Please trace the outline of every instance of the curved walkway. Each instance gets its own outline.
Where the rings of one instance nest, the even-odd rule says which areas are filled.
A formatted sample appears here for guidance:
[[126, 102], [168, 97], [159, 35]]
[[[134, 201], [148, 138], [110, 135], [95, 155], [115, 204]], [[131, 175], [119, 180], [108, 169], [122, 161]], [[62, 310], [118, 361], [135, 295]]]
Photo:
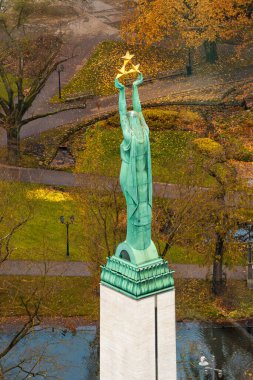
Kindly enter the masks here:
[[[190, 77], [184, 77], [173, 79], [169, 79], [161, 81], [155, 81], [140, 88], [140, 95], [143, 103], [152, 101], [156, 99], [163, 98], [169, 95], [172, 96], [177, 96], [181, 94], [185, 95], [195, 91], [201, 91], [218, 86], [224, 85], [225, 86], [230, 83], [232, 85], [236, 82], [242, 82], [246, 80], [253, 79], [253, 66], [243, 68], [234, 70], [234, 71], [226, 74], [200, 75], [194, 75]], [[55, 128], [70, 122], [86, 120], [90, 118], [98, 115], [98, 110], [97, 106], [98, 98], [94, 98], [89, 100], [88, 100], [86, 108], [78, 110], [71, 110], [42, 119], [37, 120], [26, 125], [22, 129], [21, 134], [21, 138], [24, 138], [33, 135], [39, 134], [44, 131]], [[100, 109], [101, 114], [114, 110], [117, 105], [118, 99], [118, 94], [105, 97], [99, 97]], [[127, 98], [131, 98], [131, 89], [127, 89]]]
[[[8, 275], [23, 276], [27, 275], [32, 276], [55, 276], [72, 277], [76, 276], [81, 277], [87, 277], [91, 275], [89, 268], [89, 263], [85, 262], [65, 261], [50, 261], [46, 262], [18, 260], [7, 260], [0, 265], [0, 275]], [[211, 268], [192, 264], [172, 264], [168, 266], [175, 271], [174, 278], [197, 279], [208, 279], [211, 275]], [[239, 280], [246, 280], [246, 267], [237, 266], [232, 270], [225, 269], [228, 279]]]
[[[92, 190], [111, 190], [116, 188], [116, 191], [121, 191], [118, 183], [118, 179], [114, 177], [108, 177], [82, 173], [76, 174], [63, 171], [41, 169], [29, 168], [24, 168], [0, 165], [0, 180], [12, 182], [17, 182], [34, 183], [54, 186], [81, 187]], [[197, 190], [205, 191], [208, 188], [200, 187], [196, 188], [187, 186], [157, 182], [153, 182], [153, 191], [154, 197], [177, 199]]]

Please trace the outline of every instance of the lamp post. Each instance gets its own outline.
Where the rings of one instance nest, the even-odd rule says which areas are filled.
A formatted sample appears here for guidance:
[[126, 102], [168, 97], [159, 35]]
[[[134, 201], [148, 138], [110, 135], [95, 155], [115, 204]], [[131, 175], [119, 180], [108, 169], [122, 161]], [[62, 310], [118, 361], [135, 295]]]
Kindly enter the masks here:
[[234, 235], [235, 239], [239, 240], [244, 243], [248, 244], [248, 250], [247, 254], [248, 254], [247, 275], [247, 287], [253, 289], [253, 270], [252, 255], [253, 235], [253, 224], [249, 223], [246, 223], [240, 226], [243, 227], [237, 231]]
[[61, 99], [61, 72], [65, 71], [64, 70], [64, 66], [65, 65], [61, 64], [59, 65], [58, 65], [56, 70], [58, 74], [58, 89], [59, 93], [58, 98]]
[[71, 223], [72, 225], [74, 221], [74, 217], [73, 215], [69, 218], [70, 219], [66, 221], [64, 216], [61, 216], [60, 218], [60, 222], [65, 225], [66, 225], [66, 256], [68, 257], [70, 256], [69, 241], [69, 226]]
[[205, 356], [201, 356], [200, 359], [199, 366], [202, 368], [204, 368], [204, 373], [206, 374], [211, 373], [212, 377], [212, 380], [215, 380], [216, 378], [216, 372], [218, 376], [218, 378], [222, 378], [223, 377], [223, 373], [222, 370], [215, 368], [215, 358], [212, 354], [211, 362], [211, 366], [209, 366], [209, 364]]

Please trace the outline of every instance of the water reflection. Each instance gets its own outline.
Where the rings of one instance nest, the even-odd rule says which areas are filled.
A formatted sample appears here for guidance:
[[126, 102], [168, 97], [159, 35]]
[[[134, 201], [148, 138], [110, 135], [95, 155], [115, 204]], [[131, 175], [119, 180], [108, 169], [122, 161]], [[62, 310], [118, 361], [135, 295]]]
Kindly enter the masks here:
[[177, 324], [177, 349], [178, 371], [178, 379], [180, 380], [204, 378], [200, 373], [198, 366], [200, 356], [203, 355], [211, 359], [211, 355], [215, 355], [216, 367], [223, 370], [223, 379], [232, 380], [241, 380], [250, 378], [245, 373], [253, 371], [253, 337], [244, 329], [240, 327], [223, 327], [205, 324], [189, 323]]
[[[36, 372], [43, 373], [45, 379], [78, 380], [99, 380], [99, 362], [99, 331], [94, 326], [80, 328], [74, 333], [68, 330], [56, 329], [39, 329], [25, 338], [5, 360], [1, 363], [4, 368], [11, 366], [19, 360], [23, 360], [23, 369], [28, 370], [35, 365]], [[200, 372], [198, 364], [200, 356], [203, 355], [210, 359], [213, 354], [216, 360], [216, 367], [223, 370], [224, 375], [223, 379], [232, 380], [241, 380], [253, 378], [246, 374], [248, 370], [253, 372], [253, 344], [252, 330], [247, 329], [195, 323], [177, 323], [177, 350], [178, 380], [185, 380], [204, 379]], [[21, 368], [17, 368], [6, 376], [7, 380], [24, 378]], [[14, 333], [0, 334], [0, 346], [4, 347]], [[41, 379], [41, 376], [36, 376], [32, 379]]]

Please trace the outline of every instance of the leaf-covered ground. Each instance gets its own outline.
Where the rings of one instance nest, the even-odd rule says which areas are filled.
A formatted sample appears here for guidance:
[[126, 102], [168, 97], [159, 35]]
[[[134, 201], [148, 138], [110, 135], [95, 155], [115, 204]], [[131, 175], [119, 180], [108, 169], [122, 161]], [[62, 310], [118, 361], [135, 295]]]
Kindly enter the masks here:
[[[141, 69], [145, 77], [146, 76], [155, 76], [159, 73], [177, 70], [184, 69], [184, 57], [182, 57], [182, 52], [173, 51], [159, 47], [146, 48], [135, 45], [127, 45], [125, 42], [105, 41], [98, 45], [91, 56], [85, 64], [74, 76], [67, 85], [63, 88], [62, 95], [63, 100], [75, 94], [86, 93], [91, 93], [99, 96], [112, 94], [116, 92], [113, 79], [117, 70], [122, 67], [123, 61], [120, 57], [124, 56], [127, 50], [136, 56], [132, 59], [134, 64], [141, 63]], [[53, 101], [58, 101], [58, 97], [54, 96]]]
[[[88, 321], [97, 321], [99, 318], [99, 297], [92, 289], [92, 282], [90, 278], [70, 277], [72, 278], [46, 277], [44, 286], [44, 278], [27, 276], [22, 276], [18, 277], [2, 276], [0, 278], [0, 320], [4, 321], [4, 317], [11, 316], [19, 316], [25, 314], [20, 295], [27, 297], [38, 288], [37, 298], [42, 298], [42, 303], [40, 315], [44, 317], [70, 317], [81, 316]], [[178, 321], [186, 320], [215, 321], [226, 321], [230, 322], [234, 320], [252, 318], [253, 312], [253, 294], [251, 290], [247, 289], [245, 282], [239, 281], [229, 281], [227, 288], [223, 296], [215, 297], [211, 292], [210, 283], [203, 280], [175, 279], [176, 295], [176, 316]]]

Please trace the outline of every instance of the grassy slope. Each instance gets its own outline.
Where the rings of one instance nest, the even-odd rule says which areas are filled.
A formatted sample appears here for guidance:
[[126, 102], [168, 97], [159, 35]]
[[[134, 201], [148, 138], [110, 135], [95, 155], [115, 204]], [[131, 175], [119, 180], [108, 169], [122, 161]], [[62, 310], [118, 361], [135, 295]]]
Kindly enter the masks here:
[[[229, 281], [227, 290], [222, 297], [215, 298], [210, 290], [210, 284], [203, 280], [185, 280], [181, 279], [175, 281], [176, 289], [176, 306], [177, 320], [182, 320], [186, 319], [195, 320], [228, 320], [253, 317], [253, 292], [246, 288], [245, 282], [235, 281]], [[77, 277], [65, 278], [47, 277], [45, 283], [45, 287], [43, 291], [43, 299], [41, 311], [41, 315], [47, 317], [52, 317], [59, 316], [63, 317], [72, 316], [83, 316], [86, 320], [93, 321], [98, 320], [99, 316], [99, 298], [92, 290], [90, 279]], [[43, 285], [43, 278], [35, 277], [16, 277], [0, 276], [0, 292], [1, 296], [0, 313], [0, 317], [7, 316], [15, 316], [24, 315], [24, 311], [21, 305], [20, 297], [17, 297], [17, 289], [19, 294], [29, 295], [36, 288], [42, 289]]]
[[[141, 62], [141, 70], [145, 76], [150, 75], [154, 76], [161, 72], [171, 71], [180, 69], [184, 69], [184, 57], [182, 56], [182, 52], [172, 51], [158, 47], [142, 48], [141, 50], [139, 46], [126, 45], [124, 42], [105, 41], [98, 45], [91, 56], [85, 64], [74, 76], [67, 85], [63, 88], [62, 95], [63, 100], [71, 95], [81, 93], [92, 93], [96, 95], [109, 95], [116, 92], [112, 78], [114, 78], [118, 68], [122, 67], [123, 61], [121, 58], [128, 49], [135, 55], [133, 61], [134, 64]], [[54, 96], [53, 101], [57, 102], [58, 100], [57, 96]]]
[[[183, 177], [190, 168], [191, 171], [190, 165], [194, 164], [194, 174], [196, 181], [209, 186], [213, 181], [201, 169], [197, 161], [193, 163], [192, 160], [191, 141], [198, 136], [194, 131], [194, 125], [204, 123], [197, 113], [188, 111], [174, 111], [166, 110], [148, 110], [144, 111], [146, 119], [151, 131], [150, 136], [152, 160], [152, 168], [153, 176], [155, 181], [172, 183], [184, 183], [187, 179]], [[122, 133], [118, 122], [115, 117], [105, 122], [101, 122], [89, 128], [85, 135], [79, 135], [73, 143], [72, 150], [77, 159], [76, 169], [78, 172], [97, 173], [102, 175], [117, 176], [120, 170], [119, 147], [122, 140]], [[84, 142], [80, 146], [80, 139]]]

